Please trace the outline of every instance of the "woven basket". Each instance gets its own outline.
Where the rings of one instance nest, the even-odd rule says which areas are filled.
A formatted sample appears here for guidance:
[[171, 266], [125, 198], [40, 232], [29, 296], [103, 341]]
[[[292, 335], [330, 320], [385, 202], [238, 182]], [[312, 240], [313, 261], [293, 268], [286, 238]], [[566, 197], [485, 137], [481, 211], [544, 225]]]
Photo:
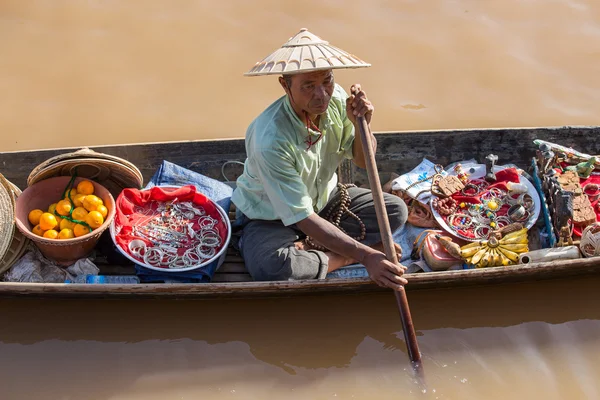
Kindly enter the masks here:
[[[27, 246], [30, 241], [17, 230], [13, 221], [12, 234], [9, 234], [5, 240], [10, 240], [8, 247], [3, 254], [0, 255], [0, 275], [9, 269], [10, 269], [15, 262], [21, 257], [27, 248]], [[0, 173], [0, 184], [12, 196], [13, 211], [17, 197], [21, 194], [21, 190], [11, 182], [7, 180]]]
[[[41, 181], [27, 188], [18, 198], [16, 204], [16, 225], [20, 232], [34, 243], [45, 257], [67, 267], [76, 261], [89, 255], [94, 249], [101, 235], [110, 225], [115, 215], [115, 202], [110, 192], [103, 186], [94, 181], [94, 194], [102, 199], [108, 210], [108, 214], [105, 221], [100, 227], [85, 235], [70, 239], [48, 239], [36, 235], [31, 231], [32, 227], [28, 220], [28, 213], [34, 209], [47, 209], [49, 204], [61, 198], [64, 190], [72, 177], [66, 176], [58, 176]], [[76, 178], [73, 185], [77, 185], [84, 178]]]
[[140, 189], [143, 184], [143, 176], [136, 166], [124, 159], [106, 154], [96, 152], [89, 149], [85, 148], [75, 152], [62, 154], [47, 160], [35, 167], [30, 174], [27, 181], [28, 187], [34, 184], [52, 177], [61, 176], [71, 176], [76, 172], [76, 176], [90, 179], [99, 183], [110, 191], [113, 197], [117, 197], [124, 188], [133, 188]]

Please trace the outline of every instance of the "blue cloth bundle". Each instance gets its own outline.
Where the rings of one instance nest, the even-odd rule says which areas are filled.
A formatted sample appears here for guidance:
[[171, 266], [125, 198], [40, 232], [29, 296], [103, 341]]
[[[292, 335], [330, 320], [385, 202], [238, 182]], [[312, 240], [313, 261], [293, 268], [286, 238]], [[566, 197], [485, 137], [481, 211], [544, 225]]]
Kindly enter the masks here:
[[[144, 189], [148, 189], [155, 186], [183, 186], [193, 184], [199, 192], [203, 194], [223, 208], [228, 218], [228, 214], [231, 206], [231, 197], [233, 190], [231, 186], [219, 181], [182, 167], [168, 161], [164, 161], [158, 169]], [[149, 269], [136, 264], [136, 273], [142, 282], [191, 283], [210, 282], [221, 260], [225, 258], [226, 252], [224, 252], [220, 261], [218, 258], [208, 265], [192, 271], [163, 273], [159, 271]]]

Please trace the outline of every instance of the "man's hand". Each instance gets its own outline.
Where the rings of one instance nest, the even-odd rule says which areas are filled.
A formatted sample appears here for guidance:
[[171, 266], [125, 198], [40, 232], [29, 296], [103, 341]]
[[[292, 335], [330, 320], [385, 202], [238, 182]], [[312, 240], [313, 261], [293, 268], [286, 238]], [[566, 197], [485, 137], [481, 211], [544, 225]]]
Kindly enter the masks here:
[[346, 109], [348, 117], [355, 126], [357, 123], [357, 117], [364, 116], [367, 123], [370, 123], [374, 108], [372, 104], [368, 99], [366, 94], [361, 88], [361, 84], [355, 84], [351, 86], [350, 93], [350, 97], [347, 98], [346, 103]]
[[396, 265], [387, 260], [386, 256], [380, 252], [373, 252], [364, 259], [362, 263], [367, 270], [371, 279], [380, 286], [400, 291], [401, 287], [409, 282], [402, 276], [407, 268], [401, 265]]

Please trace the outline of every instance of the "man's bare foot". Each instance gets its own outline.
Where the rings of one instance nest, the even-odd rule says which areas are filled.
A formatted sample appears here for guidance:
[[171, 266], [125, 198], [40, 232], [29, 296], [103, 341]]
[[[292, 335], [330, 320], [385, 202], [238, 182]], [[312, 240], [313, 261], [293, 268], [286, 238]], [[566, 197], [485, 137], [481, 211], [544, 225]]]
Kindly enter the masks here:
[[336, 270], [342, 267], [356, 263], [356, 260], [352, 259], [353, 258], [343, 256], [336, 253], [330, 252], [329, 251], [325, 253], [329, 257], [328, 266], [328, 272]]
[[[346, 257], [330, 251], [325, 252], [328, 258], [328, 272], [333, 271], [342, 267], [356, 263], [356, 260], [349, 257]], [[304, 241], [305, 240], [294, 242], [296, 249], [306, 251], [313, 249]]]

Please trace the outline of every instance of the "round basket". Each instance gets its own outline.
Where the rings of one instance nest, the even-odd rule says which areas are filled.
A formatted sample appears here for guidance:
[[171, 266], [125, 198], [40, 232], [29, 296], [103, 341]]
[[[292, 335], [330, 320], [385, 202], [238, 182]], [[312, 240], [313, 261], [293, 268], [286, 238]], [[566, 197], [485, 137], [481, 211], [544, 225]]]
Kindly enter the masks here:
[[[127, 258], [133, 262], [146, 268], [157, 271], [169, 273], [169, 272], [174, 273], [196, 270], [206, 266], [216, 261], [218, 262], [218, 267], [223, 261], [226, 255], [227, 249], [229, 245], [231, 237], [231, 224], [226, 212], [217, 203], [206, 197], [210, 204], [215, 207], [226, 227], [225, 241], [222, 244], [219, 250], [210, 258], [191, 266], [179, 268], [169, 268], [153, 266], [132, 256], [129, 252], [118, 244], [116, 237], [120, 228], [116, 226], [116, 219], [112, 221], [109, 230], [115, 247]], [[173, 191], [179, 188], [174, 186], [161, 186], [159, 187], [167, 192]]]
[[[10, 269], [15, 262], [21, 257], [26, 250], [30, 240], [23, 235], [18, 229], [15, 229], [13, 224], [13, 233], [11, 243], [3, 256], [0, 260], [0, 274], [1, 274]], [[10, 190], [14, 196], [15, 200], [21, 194], [21, 190], [11, 182], [5, 179], [0, 179], [0, 183]]]
[[[96, 182], [92, 182], [94, 186], [94, 194], [102, 199], [108, 210], [108, 214], [104, 222], [100, 227], [85, 235], [70, 239], [48, 239], [36, 235], [31, 231], [32, 227], [28, 219], [29, 212], [34, 209], [46, 210], [50, 204], [60, 199], [66, 186], [72, 177], [66, 176], [48, 178], [29, 187], [17, 198], [16, 207], [16, 225], [20, 232], [34, 243], [45, 257], [61, 265], [71, 265], [76, 261], [89, 255], [93, 250], [102, 234], [110, 225], [115, 215], [115, 202], [110, 192], [104, 187]], [[81, 182], [85, 178], [75, 178], [74, 186]]]
[[111, 155], [96, 152], [87, 148], [84, 148], [76, 152], [63, 154], [49, 159], [35, 167], [30, 174], [27, 181], [28, 186], [55, 176], [71, 176], [76, 172], [77, 176], [89, 179], [99, 183], [110, 191], [113, 196], [117, 197], [124, 188], [141, 188], [143, 184], [143, 176], [137, 167], [128, 161]]

